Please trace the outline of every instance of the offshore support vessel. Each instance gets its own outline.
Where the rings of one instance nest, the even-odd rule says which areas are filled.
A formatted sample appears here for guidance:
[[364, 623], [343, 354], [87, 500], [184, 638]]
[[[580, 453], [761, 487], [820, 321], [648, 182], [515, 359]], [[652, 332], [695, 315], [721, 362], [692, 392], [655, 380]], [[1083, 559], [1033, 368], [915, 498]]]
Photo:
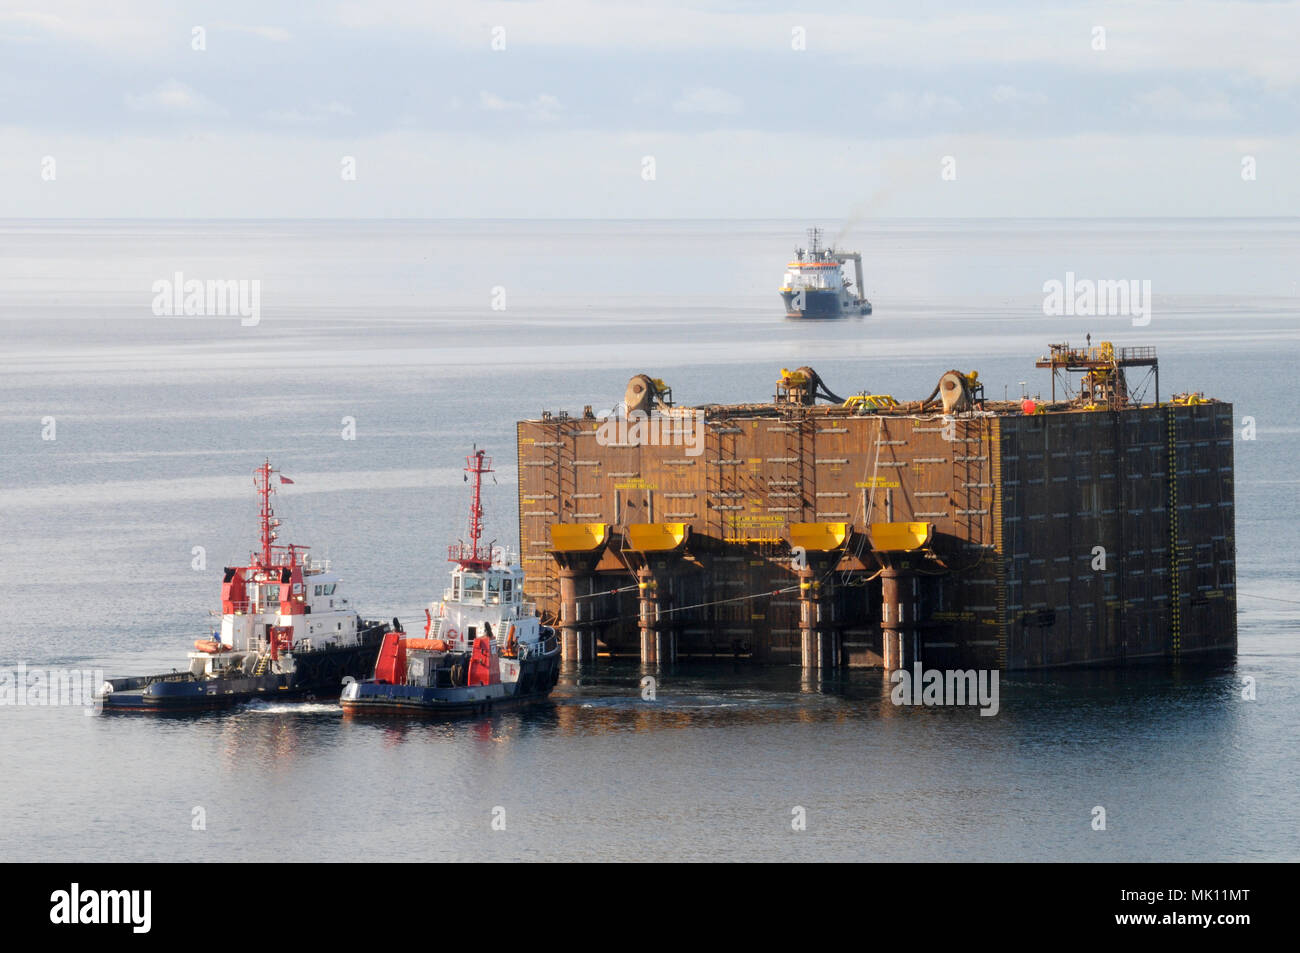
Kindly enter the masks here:
[[469, 523], [469, 541], [451, 545], [448, 560], [456, 564], [442, 599], [426, 610], [424, 638], [411, 637], [399, 630], [385, 634], [372, 679], [346, 684], [340, 700], [345, 712], [387, 713], [482, 714], [501, 708], [545, 700], [559, 678], [560, 648], [555, 630], [540, 623], [532, 604], [524, 601], [524, 571], [501, 550], [481, 545], [482, 529], [481, 481], [483, 474], [493, 472], [482, 449], [467, 458], [465, 471], [474, 478]]
[[388, 624], [363, 620], [340, 590], [341, 578], [331, 570], [330, 562], [308, 558], [305, 545], [275, 545], [279, 523], [271, 506], [276, 476], [280, 485], [294, 482], [270, 467], [269, 459], [253, 473], [260, 502], [260, 548], [251, 554], [248, 565], [224, 568], [220, 630], [195, 642], [184, 671], [106, 680], [98, 697], [105, 710], [180, 711], [224, 708], [255, 699], [304, 700], [335, 696], [346, 677], [361, 677], [372, 669]]
[[[822, 229], [808, 228], [809, 248], [796, 248], [796, 260], [788, 262], [780, 292], [789, 318], [834, 318], [872, 314], [872, 304], [865, 298], [861, 254], [856, 252], [840, 252], [821, 243]], [[855, 264], [856, 284], [843, 276], [843, 265], [850, 260]]]

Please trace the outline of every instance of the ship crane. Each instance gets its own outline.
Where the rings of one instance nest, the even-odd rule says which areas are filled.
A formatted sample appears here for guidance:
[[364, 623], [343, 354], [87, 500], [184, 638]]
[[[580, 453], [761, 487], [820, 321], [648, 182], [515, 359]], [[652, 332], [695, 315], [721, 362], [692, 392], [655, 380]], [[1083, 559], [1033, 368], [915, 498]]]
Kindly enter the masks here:
[[853, 261], [856, 281], [853, 288], [859, 306], [866, 303], [861, 252], [848, 253], [840, 252], [833, 252], [832, 257], [842, 264]]

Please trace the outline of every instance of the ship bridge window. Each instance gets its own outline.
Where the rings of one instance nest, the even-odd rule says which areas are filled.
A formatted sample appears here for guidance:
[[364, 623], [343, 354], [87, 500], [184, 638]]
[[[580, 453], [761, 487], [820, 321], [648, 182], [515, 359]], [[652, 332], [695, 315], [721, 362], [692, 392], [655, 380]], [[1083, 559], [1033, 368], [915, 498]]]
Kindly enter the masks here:
[[484, 593], [484, 581], [481, 576], [473, 575], [467, 575], [462, 578], [462, 599], [469, 601], [482, 601]]
[[503, 601], [508, 603], [513, 601], [512, 585], [512, 581], [509, 577], [502, 580], [502, 591]]
[[488, 578], [488, 602], [491, 604], [499, 604], [501, 600], [501, 580], [497, 577], [493, 576]]

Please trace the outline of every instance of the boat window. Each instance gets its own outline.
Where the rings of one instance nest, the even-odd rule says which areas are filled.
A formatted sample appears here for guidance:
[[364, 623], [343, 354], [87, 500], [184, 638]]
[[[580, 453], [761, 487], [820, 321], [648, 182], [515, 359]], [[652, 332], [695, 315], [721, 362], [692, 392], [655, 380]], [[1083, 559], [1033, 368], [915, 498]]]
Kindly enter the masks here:
[[318, 584], [314, 588], [314, 595], [318, 597], [322, 595], [322, 586]]
[[466, 600], [476, 600], [481, 601], [483, 598], [483, 587], [484, 581], [481, 576], [473, 575], [468, 575], [463, 577], [462, 583], [463, 587], [463, 598]]
[[456, 601], [460, 600], [461, 596], [461, 581], [459, 576], [453, 576], [453, 584], [451, 590], [451, 600]]
[[501, 581], [497, 576], [490, 576], [488, 579], [488, 599], [489, 603], [494, 604], [500, 603]]
[[505, 602], [509, 602], [513, 601], [512, 596], [512, 580], [508, 578], [502, 580], [502, 588], [503, 598]]

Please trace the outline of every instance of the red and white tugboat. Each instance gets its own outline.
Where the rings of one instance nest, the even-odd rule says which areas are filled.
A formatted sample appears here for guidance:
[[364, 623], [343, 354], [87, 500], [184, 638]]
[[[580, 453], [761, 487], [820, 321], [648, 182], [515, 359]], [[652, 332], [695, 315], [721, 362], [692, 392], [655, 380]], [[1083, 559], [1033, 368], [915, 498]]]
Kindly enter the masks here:
[[523, 599], [524, 573], [506, 554], [490, 545], [479, 547], [482, 534], [481, 475], [491, 472], [491, 461], [478, 449], [467, 461], [466, 472], [474, 476], [468, 544], [463, 541], [449, 548], [449, 560], [457, 564], [451, 574], [451, 586], [427, 609], [424, 638], [414, 638], [396, 630], [385, 635], [372, 678], [345, 685], [340, 701], [346, 712], [396, 713], [475, 714], [546, 699], [559, 678], [560, 649], [554, 629], [541, 625], [532, 605]]
[[326, 561], [313, 560], [306, 555], [307, 546], [275, 544], [280, 520], [276, 519], [269, 500], [275, 492], [274, 475], [281, 484], [293, 483], [266, 462], [253, 473], [260, 500], [260, 547], [245, 566], [224, 568], [220, 630], [194, 643], [187, 670], [155, 675], [111, 679], [104, 683], [99, 698], [106, 710], [178, 711], [229, 707], [253, 699], [295, 700], [334, 697], [347, 677], [361, 677], [371, 671], [389, 624], [363, 620], [341, 591], [341, 580]]

